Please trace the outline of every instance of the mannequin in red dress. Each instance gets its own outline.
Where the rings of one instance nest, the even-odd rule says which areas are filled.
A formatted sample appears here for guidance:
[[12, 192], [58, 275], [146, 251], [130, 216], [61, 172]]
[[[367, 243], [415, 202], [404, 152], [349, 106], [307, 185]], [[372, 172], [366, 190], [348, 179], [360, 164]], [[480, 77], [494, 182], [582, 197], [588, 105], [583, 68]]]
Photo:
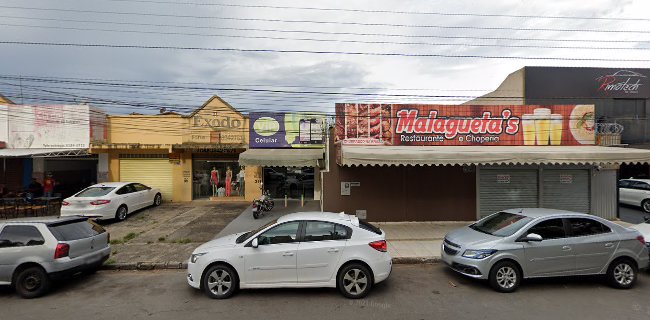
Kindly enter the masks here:
[[231, 195], [231, 191], [232, 177], [233, 173], [230, 167], [228, 165], [226, 173], [226, 197], [228, 197]]
[[219, 180], [219, 173], [215, 166], [212, 170], [211, 173], [210, 180], [212, 187], [212, 191], [213, 197], [216, 197], [217, 196], [217, 192]]

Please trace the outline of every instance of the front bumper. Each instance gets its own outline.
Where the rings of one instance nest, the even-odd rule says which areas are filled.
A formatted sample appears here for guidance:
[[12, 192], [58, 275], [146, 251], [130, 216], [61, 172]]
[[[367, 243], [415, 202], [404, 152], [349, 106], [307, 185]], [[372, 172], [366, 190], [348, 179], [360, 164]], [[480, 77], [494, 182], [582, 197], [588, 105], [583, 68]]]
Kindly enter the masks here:
[[196, 289], [200, 289], [200, 284], [202, 275], [202, 271], [199, 266], [195, 263], [191, 263], [191, 262], [188, 258], [187, 265], [187, 270], [186, 279], [189, 285], [194, 288]]
[[[474, 259], [462, 257], [462, 253], [460, 249], [450, 247], [446, 250], [444, 241], [441, 245], [441, 260], [453, 270], [466, 276], [478, 279], [488, 279], [491, 266], [491, 261], [490, 257], [483, 259]], [[455, 255], [452, 251], [456, 251]]]

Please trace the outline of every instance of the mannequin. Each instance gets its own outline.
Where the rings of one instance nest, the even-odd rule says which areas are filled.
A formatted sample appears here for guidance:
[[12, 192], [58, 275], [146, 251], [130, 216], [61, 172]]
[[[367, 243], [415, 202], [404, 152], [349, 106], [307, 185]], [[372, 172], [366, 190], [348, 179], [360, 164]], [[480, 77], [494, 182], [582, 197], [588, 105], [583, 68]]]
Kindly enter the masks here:
[[210, 181], [212, 186], [212, 196], [215, 197], [217, 196], [217, 192], [219, 180], [219, 173], [215, 166], [214, 168], [213, 166], [210, 177]]
[[239, 188], [238, 195], [241, 196], [245, 196], [245, 174], [244, 167], [240, 167], [240, 170], [238, 174], [237, 175], [237, 179]]
[[230, 167], [230, 166], [227, 167], [226, 176], [226, 197], [230, 197], [231, 193], [231, 189], [232, 179], [233, 173]]

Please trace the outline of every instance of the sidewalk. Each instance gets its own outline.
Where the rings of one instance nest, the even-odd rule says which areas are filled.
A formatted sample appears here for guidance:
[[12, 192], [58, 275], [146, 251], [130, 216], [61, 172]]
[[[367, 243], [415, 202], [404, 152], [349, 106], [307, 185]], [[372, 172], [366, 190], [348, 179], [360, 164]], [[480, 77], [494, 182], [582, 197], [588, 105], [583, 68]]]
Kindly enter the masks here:
[[385, 223], [373, 223], [385, 231], [388, 245], [388, 250], [392, 257], [395, 263], [423, 263], [438, 262], [441, 256], [440, 249], [442, 241], [446, 233], [450, 231], [470, 224], [472, 222], [383, 222]]

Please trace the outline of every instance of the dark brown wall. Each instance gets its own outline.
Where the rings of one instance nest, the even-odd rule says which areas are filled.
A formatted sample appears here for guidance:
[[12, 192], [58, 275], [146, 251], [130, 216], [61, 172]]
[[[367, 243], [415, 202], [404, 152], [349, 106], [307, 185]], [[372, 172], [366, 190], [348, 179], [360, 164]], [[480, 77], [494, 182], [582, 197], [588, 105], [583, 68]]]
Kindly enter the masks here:
[[[336, 151], [331, 138], [329, 155], [330, 171], [323, 174], [323, 203], [325, 211], [339, 212], [343, 211], [353, 215], [357, 209], [367, 209], [367, 220], [372, 221], [471, 221], [476, 220], [476, 179], [475, 172], [464, 173], [461, 166], [408, 166], [340, 167], [336, 162]], [[341, 181], [360, 182], [361, 187], [352, 187], [350, 196], [340, 196]]]
[[0, 185], [4, 186], [7, 191], [11, 191], [15, 192], [22, 191], [23, 189], [22, 181], [23, 177], [23, 159], [19, 158], [7, 158], [5, 159], [0, 159]]

